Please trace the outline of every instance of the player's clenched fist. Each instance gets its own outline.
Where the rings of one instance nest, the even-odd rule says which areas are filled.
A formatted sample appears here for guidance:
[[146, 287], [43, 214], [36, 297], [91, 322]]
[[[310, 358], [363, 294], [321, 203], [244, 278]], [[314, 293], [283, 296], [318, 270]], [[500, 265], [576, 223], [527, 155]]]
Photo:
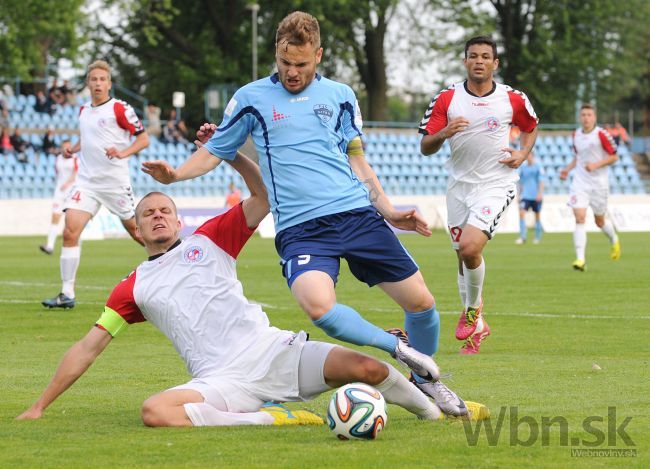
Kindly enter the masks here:
[[197, 138], [194, 142], [197, 147], [200, 147], [208, 141], [216, 131], [217, 127], [215, 124], [204, 123], [199, 129], [196, 134]]
[[176, 181], [176, 172], [174, 168], [165, 161], [161, 160], [155, 160], [153, 161], [147, 161], [142, 163], [142, 171], [151, 176], [157, 181], [164, 184], [169, 184]]

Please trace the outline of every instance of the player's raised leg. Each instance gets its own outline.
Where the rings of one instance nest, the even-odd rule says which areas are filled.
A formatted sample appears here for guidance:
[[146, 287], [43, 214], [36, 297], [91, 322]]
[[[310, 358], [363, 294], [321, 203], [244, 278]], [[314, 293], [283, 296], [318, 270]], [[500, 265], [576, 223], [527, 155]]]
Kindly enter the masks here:
[[329, 274], [319, 270], [308, 270], [291, 279], [291, 291], [301, 307], [309, 316], [314, 324], [331, 337], [350, 343], [378, 348], [388, 352], [405, 365], [419, 373], [436, 377], [440, 374], [438, 368], [432, 358], [402, 343], [394, 336], [364, 319], [357, 311], [350, 307], [336, 302], [333, 279]]
[[489, 238], [483, 231], [476, 227], [468, 224], [464, 228], [458, 244], [457, 254], [463, 266], [463, 275], [466, 285], [466, 302], [464, 311], [461, 313], [456, 331], [456, 338], [460, 340], [464, 340], [474, 333], [476, 326], [476, 322], [482, 312], [483, 303], [482, 296], [482, 292], [485, 275], [485, 262], [482, 255], [482, 252]]
[[604, 215], [595, 215], [594, 219], [596, 224], [607, 237], [611, 243], [610, 254], [610, 258], [613, 260], [619, 260], [621, 253], [620, 242], [617, 234], [611, 221]]
[[80, 210], [68, 209], [65, 213], [65, 226], [63, 234], [63, 245], [61, 250], [60, 265], [62, 285], [60, 294], [53, 298], [42, 301], [43, 306], [51, 308], [71, 308], [75, 306], [75, 292], [74, 288], [75, 284], [76, 274], [80, 261], [81, 246], [79, 241], [82, 231], [92, 216], [92, 213]]

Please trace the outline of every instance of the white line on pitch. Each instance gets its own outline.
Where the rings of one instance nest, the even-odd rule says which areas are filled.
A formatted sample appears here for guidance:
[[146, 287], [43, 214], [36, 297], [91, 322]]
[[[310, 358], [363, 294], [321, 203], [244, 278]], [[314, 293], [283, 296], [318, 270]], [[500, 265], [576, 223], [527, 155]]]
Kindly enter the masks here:
[[[11, 281], [0, 281], [0, 285], [14, 286], [23, 287], [51, 287], [53, 288], [60, 287], [60, 283], [31, 282]], [[110, 290], [110, 287], [104, 286], [88, 285], [80, 284], [75, 286], [76, 289], [99, 290], [103, 290], [107, 291]]]
[[[622, 316], [583, 314], [568, 314], [546, 313], [512, 312], [495, 312], [491, 311], [485, 316], [503, 316], [524, 317], [547, 318], [570, 319], [614, 319], [618, 320], [623, 319], [637, 319], [650, 320], [650, 316]], [[268, 305], [263, 303], [255, 302], [265, 308], [272, 309], [290, 310], [294, 309], [298, 310], [298, 307], [286, 306], [278, 306]], [[368, 311], [377, 312], [395, 312], [400, 311], [398, 307], [392, 308], [378, 307], [368, 308]], [[456, 316], [460, 313], [457, 311], [439, 311], [439, 314], [449, 316]]]
[[[8, 299], [0, 298], [0, 303], [15, 304], [38, 304], [41, 302], [37, 300]], [[94, 302], [76, 301], [76, 305], [98, 305], [102, 306], [106, 304], [103, 302]]]

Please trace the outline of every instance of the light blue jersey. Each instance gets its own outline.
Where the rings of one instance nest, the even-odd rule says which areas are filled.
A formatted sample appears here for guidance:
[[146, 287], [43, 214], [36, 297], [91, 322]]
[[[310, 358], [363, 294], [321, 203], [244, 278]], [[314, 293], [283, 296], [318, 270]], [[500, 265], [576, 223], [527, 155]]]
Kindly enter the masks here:
[[531, 165], [526, 162], [520, 166], [519, 171], [520, 176], [519, 183], [521, 189], [520, 194], [521, 200], [536, 200], [539, 190], [540, 181], [544, 181], [545, 176], [542, 167], [536, 162]]
[[205, 147], [211, 154], [231, 161], [250, 133], [257, 149], [263, 179], [269, 193], [269, 201], [277, 232], [305, 221], [370, 205], [367, 188], [357, 179], [349, 164], [346, 150], [349, 140], [362, 135], [362, 121], [356, 97], [350, 87], [317, 75], [307, 88], [298, 94], [292, 94], [285, 89], [276, 74], [243, 86], [235, 94], [225, 109], [223, 121]]

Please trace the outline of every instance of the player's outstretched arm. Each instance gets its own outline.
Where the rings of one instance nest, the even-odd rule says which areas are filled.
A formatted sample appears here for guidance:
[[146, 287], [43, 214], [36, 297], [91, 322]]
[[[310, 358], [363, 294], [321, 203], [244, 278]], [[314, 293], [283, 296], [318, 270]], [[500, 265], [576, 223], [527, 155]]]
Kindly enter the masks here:
[[367, 188], [369, 192], [369, 199], [373, 205], [391, 225], [397, 228], [410, 231], [415, 231], [424, 236], [430, 236], [431, 232], [426, 221], [420, 215], [416, 210], [401, 211], [396, 210], [386, 195], [374, 171], [367, 161], [363, 152], [360, 137], [352, 140], [348, 146], [348, 154], [351, 167], [357, 177]]
[[112, 336], [104, 330], [94, 326], [89, 333], [82, 339], [72, 346], [65, 354], [52, 379], [39, 398], [30, 408], [16, 418], [20, 420], [37, 419], [41, 417], [45, 409], [74, 383], [92, 364], [96, 358], [107, 346], [111, 342]]
[[228, 162], [243, 178], [251, 194], [243, 203], [243, 209], [248, 228], [256, 228], [259, 224], [269, 212], [268, 194], [262, 178], [259, 166], [242, 153], [238, 152], [235, 159]]
[[222, 162], [221, 158], [216, 157], [204, 148], [198, 148], [182, 165], [175, 169], [165, 161], [161, 160], [147, 161], [142, 163], [142, 171], [151, 176], [160, 183], [168, 184], [201, 176], [209, 172], [218, 166]]

